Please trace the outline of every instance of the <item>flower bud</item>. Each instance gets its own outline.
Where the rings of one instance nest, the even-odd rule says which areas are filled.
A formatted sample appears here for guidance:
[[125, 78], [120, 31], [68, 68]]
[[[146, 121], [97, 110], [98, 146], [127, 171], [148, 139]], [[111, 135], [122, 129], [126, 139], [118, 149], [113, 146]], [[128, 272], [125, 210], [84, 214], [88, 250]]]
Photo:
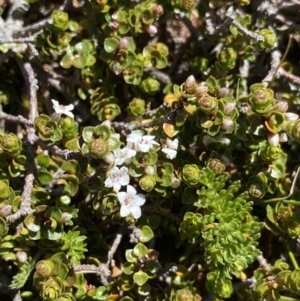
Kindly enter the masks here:
[[274, 105], [273, 110], [276, 111], [283, 113], [285, 113], [288, 109], [288, 103], [285, 101], [280, 101]]
[[158, 31], [156, 26], [152, 24], [151, 24], [147, 26], [146, 25], [145, 29], [149, 34], [151, 37], [155, 36], [157, 34], [157, 30]]
[[108, 147], [107, 142], [104, 140], [99, 138], [92, 141], [89, 145], [89, 152], [93, 155], [97, 157], [101, 157], [105, 155], [107, 151]]
[[225, 104], [225, 109], [224, 111], [225, 115], [228, 115], [232, 113], [236, 106], [234, 103], [230, 102], [229, 102]]
[[178, 178], [174, 177], [172, 177], [172, 182], [170, 186], [171, 188], [176, 189], [180, 186], [181, 182]]
[[153, 176], [155, 174], [155, 170], [153, 166], [149, 166], [149, 165], [145, 167], [144, 170], [145, 174], [151, 176]]
[[115, 155], [111, 152], [108, 153], [102, 158], [105, 162], [109, 164], [113, 164], [115, 161]]
[[286, 133], [280, 133], [279, 136], [279, 141], [282, 142], [287, 142], [288, 141], [288, 137]]
[[16, 257], [19, 262], [23, 263], [27, 261], [28, 257], [26, 252], [24, 251], [19, 251], [16, 253]]
[[67, 222], [72, 219], [73, 216], [71, 216], [73, 215], [67, 212], [63, 212], [62, 215], [61, 223], [63, 224]]
[[227, 138], [219, 138], [218, 141], [219, 142], [224, 144], [228, 146], [231, 142], [231, 140]]
[[195, 86], [196, 82], [195, 77], [192, 75], [191, 75], [186, 79], [185, 84], [185, 90], [189, 93], [191, 93], [193, 90]]
[[221, 125], [221, 129], [225, 130], [226, 131], [232, 131], [234, 128], [234, 123], [231, 119], [227, 118], [226, 118], [222, 121]]
[[194, 92], [195, 96], [200, 99], [201, 97], [207, 93], [208, 93], [208, 87], [207, 87], [205, 82], [203, 82], [197, 85], [196, 86]]
[[275, 134], [269, 133], [267, 136], [268, 143], [272, 146], [276, 146], [279, 145], [279, 135], [280, 134], [276, 133]]
[[124, 50], [128, 49], [129, 43], [127, 38], [125, 37], [120, 40], [118, 48], [121, 50], [122, 49], [126, 49]]
[[219, 98], [223, 98], [227, 96], [228, 94], [229, 96], [230, 90], [230, 89], [226, 87], [221, 88], [218, 92], [218, 96]]
[[288, 119], [290, 121], [294, 121], [298, 120], [299, 116], [297, 114], [290, 112], [286, 112], [285, 115]]
[[2, 206], [0, 209], [0, 217], [5, 217], [9, 215], [10, 215], [10, 214], [12, 210], [12, 206], [7, 204], [7, 205]]

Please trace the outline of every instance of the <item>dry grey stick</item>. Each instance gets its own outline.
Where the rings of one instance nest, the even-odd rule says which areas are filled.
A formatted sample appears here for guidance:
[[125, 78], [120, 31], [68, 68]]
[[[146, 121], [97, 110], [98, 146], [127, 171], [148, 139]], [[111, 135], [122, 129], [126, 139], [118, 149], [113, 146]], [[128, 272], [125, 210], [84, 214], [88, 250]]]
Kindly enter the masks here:
[[280, 64], [281, 60], [281, 52], [278, 50], [273, 50], [271, 54], [271, 67], [267, 75], [262, 81], [262, 83], [267, 84], [269, 84], [272, 80], [273, 79], [277, 69]]
[[295, 84], [300, 85], [300, 77], [297, 76], [284, 70], [283, 68], [279, 68], [278, 71], [278, 75], [285, 78], [290, 81], [294, 83]]
[[113, 243], [109, 252], [108, 252], [106, 265], [107, 265], [108, 268], [118, 247], [122, 239], [123, 235], [123, 227], [120, 227], [117, 234], [116, 235]]
[[[248, 30], [248, 29], [243, 26], [237, 21], [234, 19], [232, 19], [232, 24], [236, 26], [239, 30], [249, 37], [257, 41], [258, 42], [263, 42], [265, 41], [264, 37], [253, 32]], [[231, 18], [233, 17], [228, 17]]]
[[[27, 171], [25, 179], [25, 183], [21, 197], [21, 202], [20, 209], [15, 213], [11, 215], [6, 218], [9, 223], [13, 222], [17, 220], [23, 216], [26, 216], [34, 211], [31, 208], [31, 196], [33, 187], [34, 175], [34, 160], [35, 156], [34, 152], [35, 132], [34, 127], [27, 127], [27, 149], [29, 153], [29, 167]], [[37, 99], [36, 92], [38, 88], [37, 81], [34, 76], [34, 72], [29, 62], [24, 62], [17, 59], [17, 61], [21, 69], [27, 85], [29, 100], [29, 120], [33, 123], [34, 119], [37, 115]]]
[[100, 264], [99, 266], [87, 264], [80, 264], [78, 265], [74, 265], [73, 268], [75, 273], [91, 274], [91, 273], [95, 274], [100, 274], [104, 276], [105, 277], [109, 277], [111, 273], [109, 272], [111, 271], [107, 268], [106, 264]]

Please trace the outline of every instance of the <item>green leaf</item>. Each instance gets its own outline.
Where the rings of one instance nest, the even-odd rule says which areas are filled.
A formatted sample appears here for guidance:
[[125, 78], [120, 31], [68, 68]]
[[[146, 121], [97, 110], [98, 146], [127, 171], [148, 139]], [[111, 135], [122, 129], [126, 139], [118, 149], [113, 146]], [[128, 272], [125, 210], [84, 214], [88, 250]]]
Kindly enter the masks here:
[[133, 255], [137, 257], [141, 257], [145, 255], [146, 254], [148, 250], [146, 246], [144, 244], [140, 243], [139, 243], [134, 247], [133, 251]]
[[11, 285], [10, 286], [11, 289], [18, 289], [22, 288], [25, 284], [29, 277], [31, 272], [35, 266], [35, 260], [30, 257], [28, 259], [23, 265], [20, 269], [18, 273], [14, 276], [13, 276]]
[[115, 38], [106, 38], [104, 41], [104, 48], [107, 53], [111, 53], [117, 49], [119, 44], [119, 41]]
[[145, 225], [145, 226], [142, 227], [141, 232], [141, 236], [139, 238], [140, 242], [144, 243], [150, 241], [154, 236], [154, 234], [151, 228], [150, 227]]
[[138, 272], [133, 275], [133, 279], [135, 283], [139, 286], [140, 286], [144, 285], [147, 281], [148, 279], [148, 275], [142, 271], [140, 271]]
[[[8, 228], [6, 223], [4, 219], [1, 217], [0, 218], [0, 235], [2, 235], [6, 233]], [[2, 245], [1, 247], [3, 247]]]

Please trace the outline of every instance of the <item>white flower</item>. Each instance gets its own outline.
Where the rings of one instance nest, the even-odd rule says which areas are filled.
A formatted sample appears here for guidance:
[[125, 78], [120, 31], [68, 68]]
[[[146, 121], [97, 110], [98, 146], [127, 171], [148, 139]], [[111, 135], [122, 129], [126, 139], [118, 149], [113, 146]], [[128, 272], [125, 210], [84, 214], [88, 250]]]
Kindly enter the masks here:
[[119, 148], [113, 151], [114, 152], [115, 160], [115, 165], [121, 165], [125, 162], [127, 164], [130, 158], [134, 157], [136, 155], [136, 151], [128, 147], [125, 147], [122, 149]]
[[128, 147], [133, 147], [136, 151], [147, 152], [149, 151], [152, 145], [159, 145], [159, 143], [158, 143], [154, 140], [155, 136], [149, 135], [144, 135], [144, 136], [140, 133], [131, 133], [131, 134], [127, 136], [127, 139]]
[[176, 157], [177, 153], [178, 145], [178, 139], [172, 140], [168, 138], [167, 138], [165, 142], [165, 143], [162, 144], [162, 149], [161, 151], [167, 155], [171, 160]]
[[72, 104], [65, 106], [59, 104], [59, 102], [53, 99], [51, 99], [52, 103], [53, 103], [53, 107], [56, 113], [59, 114], [64, 114], [72, 118], [74, 118], [74, 114], [71, 112], [74, 108], [74, 105]]
[[119, 201], [121, 205], [121, 208], [120, 213], [121, 217], [125, 217], [129, 215], [131, 213], [135, 219], [136, 219], [140, 218], [141, 214], [141, 210], [140, 206], [142, 206], [145, 202], [145, 196], [142, 194], [135, 194], [137, 193], [136, 189], [133, 186], [129, 185], [127, 187], [127, 192], [118, 192], [117, 195]]
[[120, 170], [118, 167], [113, 167], [113, 168], [109, 170], [106, 174], [107, 178], [105, 181], [105, 187], [111, 188], [112, 186], [114, 190], [114, 191], [118, 192], [120, 190], [121, 186], [125, 186], [128, 185], [130, 179], [128, 174], [128, 170], [126, 167], [122, 167]]

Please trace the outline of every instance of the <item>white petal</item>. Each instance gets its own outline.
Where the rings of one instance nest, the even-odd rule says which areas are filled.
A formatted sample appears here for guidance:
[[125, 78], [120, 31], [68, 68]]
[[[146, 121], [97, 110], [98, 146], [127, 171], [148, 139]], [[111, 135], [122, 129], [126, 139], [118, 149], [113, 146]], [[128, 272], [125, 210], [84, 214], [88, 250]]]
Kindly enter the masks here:
[[148, 144], [140, 144], [138, 145], [138, 149], [142, 152], [147, 152], [151, 149], [150, 148], [151, 145], [147, 143]]
[[171, 160], [176, 157], [177, 153], [177, 151], [172, 149], [167, 148], [163, 148], [161, 151], [167, 155]]
[[126, 148], [126, 157], [127, 159], [130, 158], [134, 157], [136, 155], [136, 151], [132, 149], [128, 148]]
[[127, 206], [123, 205], [122, 204], [120, 211], [120, 213], [121, 217], [125, 217], [129, 215], [131, 212], [131, 211]]
[[141, 208], [139, 206], [135, 206], [130, 208], [131, 213], [135, 219], [137, 219], [141, 217]]
[[140, 133], [131, 133], [131, 134], [127, 136], [127, 142], [134, 143], [136, 143], [139, 138], [141, 138], [142, 134]]
[[64, 106], [64, 109], [68, 111], [72, 111], [74, 109], [74, 105], [72, 104], [68, 104], [70, 105]]
[[120, 173], [121, 175], [125, 175], [126, 174], [127, 176], [128, 172], [128, 168], [127, 168], [123, 166], [122, 168], [121, 166]]
[[115, 192], [118, 192], [121, 188], [121, 184], [118, 182], [114, 182], [113, 184], [113, 188]]
[[118, 183], [120, 183], [120, 185], [125, 186], [129, 184], [130, 178], [128, 174], [124, 174], [126, 175], [122, 175], [119, 179]]
[[55, 107], [59, 107], [60, 106], [58, 101], [57, 101], [53, 99], [51, 99], [51, 100], [53, 104], [54, 109]]
[[129, 185], [127, 187], [127, 195], [130, 196], [135, 196], [136, 194], [136, 190], [133, 186]]
[[144, 195], [142, 194], [138, 194], [134, 197], [133, 204], [136, 206], [140, 206], [144, 205], [146, 200]]
[[171, 139], [167, 138], [166, 141], [166, 143], [170, 149], [177, 150], [178, 148], [178, 139], [173, 140], [173, 142]]
[[118, 192], [117, 195], [119, 201], [121, 205], [124, 204], [125, 200], [126, 200], [127, 194], [126, 192]]
[[113, 187], [113, 183], [111, 178], [109, 176], [105, 181], [105, 187], [109, 188]]
[[74, 114], [72, 112], [64, 110], [63, 113], [64, 114], [72, 118], [74, 118]]

